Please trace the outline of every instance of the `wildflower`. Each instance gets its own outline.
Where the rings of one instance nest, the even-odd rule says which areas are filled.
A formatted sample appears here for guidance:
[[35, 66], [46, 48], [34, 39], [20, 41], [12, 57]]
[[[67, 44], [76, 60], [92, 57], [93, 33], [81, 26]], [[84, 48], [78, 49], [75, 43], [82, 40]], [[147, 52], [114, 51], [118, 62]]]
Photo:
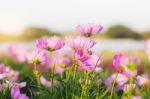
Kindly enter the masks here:
[[34, 64], [42, 66], [47, 66], [48, 68], [50, 64], [49, 61], [50, 63], [50, 58], [46, 52], [42, 50], [34, 50], [34, 51], [27, 53], [27, 60], [29, 64]]
[[51, 64], [53, 64], [63, 67], [69, 65], [71, 63], [71, 59], [68, 57], [64, 55], [69, 53], [65, 53], [64, 51], [57, 51], [55, 52], [54, 52], [51, 58]]
[[95, 71], [97, 73], [99, 73], [103, 71], [104, 70], [100, 67], [96, 66]]
[[102, 26], [98, 24], [99, 25], [90, 24], [86, 24], [88, 25], [79, 25], [76, 27], [76, 31], [79, 33], [81, 33], [79, 34], [87, 37], [93, 36], [92, 35], [97, 33], [101, 31], [103, 28]]
[[64, 46], [64, 42], [63, 41], [60, 37], [54, 36], [55, 37], [46, 38], [42, 38], [36, 41], [36, 44], [37, 48], [44, 49], [50, 51], [54, 51], [60, 49]]
[[7, 67], [3, 64], [0, 64], [0, 79], [4, 79], [10, 81], [10, 82], [14, 82], [14, 81], [18, 80], [19, 72], [14, 70], [9, 67]]
[[124, 84], [127, 83], [128, 79], [127, 77], [121, 74], [117, 74], [115, 73], [113, 74], [106, 79], [105, 81], [105, 85], [109, 88], [111, 88], [114, 80], [116, 79], [115, 85], [115, 89], [116, 91], [123, 90]]
[[8, 47], [8, 55], [15, 61], [19, 62], [20, 63], [25, 62], [26, 58], [26, 52], [25, 48], [19, 45], [12, 45]]
[[46, 79], [42, 76], [40, 77], [40, 81], [42, 85], [47, 87], [51, 87], [51, 82]]
[[128, 77], [132, 77], [136, 75], [137, 75], [137, 68], [140, 63], [140, 62], [139, 58], [127, 56], [123, 54], [118, 54], [114, 56], [113, 63], [113, 67], [119, 72], [127, 76]]
[[56, 66], [54, 72], [58, 74], [62, 74], [64, 70], [61, 66]]
[[87, 38], [80, 36], [76, 36], [78, 37], [67, 37], [66, 40], [66, 44], [70, 47], [75, 50], [79, 50], [84, 51], [82, 50], [86, 51], [93, 47], [96, 43], [95, 42], [95, 41], [89, 38]]
[[149, 86], [150, 80], [148, 79], [148, 75], [145, 74], [141, 76], [137, 76], [137, 81], [139, 85], [143, 88], [147, 88]]
[[19, 84], [17, 83], [14, 84], [11, 89], [11, 95], [12, 99], [29, 99], [29, 97], [24, 94], [23, 95], [20, 91], [20, 87], [21, 88], [26, 86], [26, 82], [23, 82]]
[[90, 71], [94, 70], [96, 66], [100, 64], [100, 62], [99, 57], [95, 54], [90, 55], [86, 53], [83, 53], [79, 51], [78, 50], [75, 54], [75, 59], [80, 67], [85, 70]]

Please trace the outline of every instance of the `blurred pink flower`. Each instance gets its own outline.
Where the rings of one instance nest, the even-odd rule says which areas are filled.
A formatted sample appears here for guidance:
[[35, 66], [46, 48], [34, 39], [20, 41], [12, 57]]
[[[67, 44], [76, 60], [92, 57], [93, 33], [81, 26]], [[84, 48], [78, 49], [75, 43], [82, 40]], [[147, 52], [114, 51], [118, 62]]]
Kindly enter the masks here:
[[85, 70], [89, 71], [94, 70], [96, 66], [100, 64], [101, 61], [100, 61], [98, 56], [95, 54], [90, 55], [86, 53], [80, 51], [76, 51], [75, 55], [75, 59], [80, 67]]
[[42, 85], [50, 88], [51, 86], [51, 82], [46, 79], [42, 76], [40, 77], [40, 81]]
[[37, 65], [49, 67], [50, 65], [50, 58], [46, 52], [42, 50], [37, 50], [39, 49], [35, 50], [31, 52], [27, 53], [27, 60], [29, 64], [37, 64]]
[[137, 75], [137, 68], [140, 63], [140, 59], [136, 57], [133, 57], [127, 56], [123, 54], [118, 54], [114, 56], [113, 63], [113, 67], [119, 72], [127, 76], [128, 77], [132, 77]]
[[84, 51], [88, 50], [94, 46], [95, 45], [95, 41], [89, 38], [87, 38], [80, 36], [76, 36], [78, 37], [66, 37], [66, 44], [70, 47], [75, 50], [84, 50]]
[[5, 66], [4, 64], [0, 64], [0, 79], [10, 80], [8, 81], [13, 82], [17, 80], [18, 80], [19, 74], [19, 72], [14, 70], [9, 67]]
[[[115, 89], [114, 89], [115, 91], [123, 90], [124, 84], [126, 84], [128, 82], [128, 78], [125, 76], [121, 74], [114, 73], [114, 74], [111, 75], [105, 80], [105, 85], [109, 88], [111, 88], [112, 87], [112, 84], [114, 80], [116, 79]], [[119, 75], [117, 76], [117, 75]], [[117, 78], [116, 78], [117, 77]]]
[[64, 70], [62, 67], [58, 66], [56, 66], [54, 72], [57, 74], [62, 74]]
[[19, 63], [25, 62], [26, 58], [26, 52], [25, 48], [20, 45], [12, 45], [8, 47], [8, 54], [14, 61], [21, 62]]
[[95, 69], [95, 72], [98, 73], [102, 72], [104, 70], [102, 68], [97, 66]]
[[44, 49], [51, 51], [54, 51], [60, 49], [64, 46], [64, 42], [63, 42], [62, 38], [55, 36], [47, 38], [42, 38], [37, 40], [36, 43], [37, 48]]
[[[116, 78], [116, 82], [118, 85], [122, 85], [125, 84], [128, 81], [128, 78], [127, 77], [119, 73], [118, 76], [117, 76], [117, 73], [115, 73], [113, 74], [106, 79], [105, 84], [106, 86], [110, 86], [112, 84], [113, 80], [115, 80], [115, 78]], [[116, 77], [117, 77], [117, 78]]]
[[26, 82], [21, 82], [23, 83], [18, 83], [20, 84], [16, 83], [14, 84], [11, 89], [11, 95], [12, 99], [29, 99], [29, 97], [24, 94], [23, 95], [20, 91], [20, 87], [21, 88], [26, 86]]
[[69, 65], [71, 63], [71, 59], [68, 57], [64, 55], [69, 53], [64, 53], [64, 51], [57, 51], [53, 53], [51, 57], [51, 64], [53, 64], [63, 67]]
[[150, 82], [149, 77], [148, 79], [148, 75], [144, 74], [145, 75], [137, 76], [137, 81], [140, 86], [144, 88], [147, 88], [149, 86]]
[[76, 31], [79, 33], [81, 34], [79, 35], [83, 35], [87, 37], [92, 36], [90, 35], [95, 34], [101, 31], [103, 28], [102, 26], [98, 24], [99, 25], [92, 24], [89, 24], [85, 25], [79, 25], [76, 27]]

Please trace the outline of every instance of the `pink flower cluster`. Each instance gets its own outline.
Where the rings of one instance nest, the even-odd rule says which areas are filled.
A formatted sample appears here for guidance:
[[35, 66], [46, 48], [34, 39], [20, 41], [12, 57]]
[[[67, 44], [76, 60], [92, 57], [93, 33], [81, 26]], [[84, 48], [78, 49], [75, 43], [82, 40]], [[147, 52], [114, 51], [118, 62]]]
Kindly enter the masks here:
[[24, 94], [20, 93], [20, 88], [25, 87], [26, 83], [25, 82], [21, 83], [16, 83], [18, 79], [19, 75], [19, 72], [14, 70], [9, 67], [4, 65], [5, 64], [0, 64], [0, 80], [4, 80], [3, 81], [0, 85], [0, 91], [2, 91], [7, 88], [11, 88], [11, 95], [12, 99], [29, 99], [28, 96], [27, 96]]
[[63, 41], [60, 37], [54, 36], [55, 37], [46, 38], [42, 38], [36, 41], [36, 44], [37, 48], [44, 49], [50, 51], [54, 51], [60, 49], [64, 46], [64, 42]]
[[119, 73], [115, 73], [111, 75], [105, 80], [105, 84], [108, 89], [111, 89], [114, 82], [115, 82], [114, 90], [116, 91], [120, 91], [122, 90], [126, 93], [128, 93], [135, 89], [139, 86], [142, 88], [148, 88], [148, 87], [150, 83], [150, 79], [149, 81], [148, 75], [144, 74], [140, 76], [139, 74], [138, 76], [138, 68], [141, 64], [140, 59], [138, 57], [134, 57], [128, 56], [124, 54], [118, 54], [114, 56], [113, 61], [113, 68]]
[[114, 56], [113, 63], [113, 67], [119, 72], [127, 76], [128, 77], [136, 76], [138, 71], [137, 70], [137, 69], [140, 64], [140, 59], [137, 57], [133, 57], [122, 54], [118, 54]]
[[26, 82], [21, 82], [23, 83], [14, 83], [14, 84], [11, 89], [11, 97], [14, 99], [29, 99], [29, 97], [24, 94], [23, 95], [20, 91], [20, 88], [22, 88], [26, 86]]
[[[61, 37], [56, 36], [45, 38], [41, 38], [36, 41], [36, 49], [32, 51], [28, 51], [24, 48], [22, 46], [16, 45], [11, 45], [8, 49], [8, 53], [11, 58], [15, 61], [19, 62], [20, 63], [27, 63], [31, 65], [37, 66], [42, 70], [52, 71], [56, 74], [62, 75], [63, 74], [65, 70], [63, 69], [76, 65], [78, 70], [83, 70], [89, 72], [93, 71], [97, 73], [101, 72], [102, 70], [100, 66], [99, 66], [101, 62], [100, 56], [93, 52], [92, 49], [96, 43], [92, 38], [88, 38], [93, 35], [98, 33], [102, 30], [102, 26], [98, 24], [99, 25], [92, 24], [88, 24], [86, 25], [78, 25], [76, 28], [76, 32], [80, 33], [79, 34], [79, 35], [75, 37], [71, 36], [63, 38]], [[137, 87], [146, 88], [150, 85], [150, 81], [147, 74], [139, 75], [138, 72], [138, 68], [141, 64], [141, 60], [137, 57], [133, 57], [123, 54], [116, 54], [113, 59], [112, 63], [113, 67], [117, 72], [112, 74], [106, 79], [104, 83], [107, 88], [111, 89], [114, 82], [114, 90], [117, 91], [123, 91], [127, 94], [130, 90], [134, 90]], [[1, 91], [6, 87], [10, 86], [11, 84], [11, 97], [14, 99], [28, 99], [28, 97], [20, 92], [20, 88], [25, 87], [26, 83], [25, 82], [21, 83], [15, 83], [18, 79], [19, 73], [18, 71], [15, 71], [10, 68], [5, 66], [6, 65], [1, 64], [0, 67], [0, 79], [1, 79], [5, 80], [4, 84], [0, 84], [0, 91]], [[39, 79], [41, 84], [46, 87], [51, 88], [53, 83], [42, 76], [41, 74]], [[146, 52], [148, 56], [150, 60], [150, 41], [149, 39], [146, 43]], [[68, 51], [66, 52], [62, 49], [65, 45], [71, 48], [73, 50], [70, 52]], [[99, 83], [103, 83], [103, 82], [100, 78]], [[73, 59], [69, 58], [72, 54], [73, 58]], [[59, 83], [55, 80], [55, 84]], [[70, 55], [69, 57], [66, 55]], [[136, 95], [135, 97], [132, 98], [136, 98]]]

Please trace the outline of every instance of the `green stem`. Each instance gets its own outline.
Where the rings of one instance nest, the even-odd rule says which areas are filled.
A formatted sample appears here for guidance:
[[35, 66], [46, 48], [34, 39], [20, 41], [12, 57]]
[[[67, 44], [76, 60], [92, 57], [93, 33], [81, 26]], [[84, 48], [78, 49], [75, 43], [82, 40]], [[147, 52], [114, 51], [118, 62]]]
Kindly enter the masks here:
[[34, 74], [36, 78], [37, 83], [38, 87], [40, 84], [39, 77], [39, 73], [37, 69], [36, 63], [34, 63]]
[[52, 93], [54, 90], [54, 76], [55, 64], [53, 64], [52, 69]]
[[[132, 97], [132, 92], [133, 90], [132, 87], [130, 91], [129, 89], [129, 93], [128, 98], [131, 99]], [[131, 76], [129, 79], [129, 84], [132, 84], [133, 82], [133, 78]]]
[[80, 85], [82, 86], [81, 99], [82, 99], [84, 95], [84, 98], [87, 97], [87, 93], [88, 81], [88, 72], [86, 71], [84, 72], [84, 76], [85, 84], [84, 85]]
[[77, 64], [73, 65], [75, 66], [75, 68], [73, 76], [73, 80], [75, 80], [76, 76]]
[[117, 78], [119, 73], [118, 72], [114, 80], [112, 85], [111, 92], [110, 99], [112, 99], [114, 88]]

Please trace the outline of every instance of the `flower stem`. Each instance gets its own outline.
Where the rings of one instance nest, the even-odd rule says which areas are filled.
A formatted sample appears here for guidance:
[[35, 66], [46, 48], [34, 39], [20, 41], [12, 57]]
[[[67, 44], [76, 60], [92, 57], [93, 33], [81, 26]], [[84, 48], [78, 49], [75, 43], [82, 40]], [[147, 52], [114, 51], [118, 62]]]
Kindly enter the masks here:
[[54, 90], [54, 76], [55, 64], [53, 64], [52, 69], [52, 93]]
[[112, 99], [114, 88], [117, 78], [119, 73], [118, 72], [114, 80], [112, 85], [111, 92], [110, 99]]
[[34, 63], [34, 71], [33, 72], [36, 78], [36, 80], [39, 87], [40, 84], [39, 81], [40, 83], [39, 78], [39, 73], [37, 69], [36, 63]]

